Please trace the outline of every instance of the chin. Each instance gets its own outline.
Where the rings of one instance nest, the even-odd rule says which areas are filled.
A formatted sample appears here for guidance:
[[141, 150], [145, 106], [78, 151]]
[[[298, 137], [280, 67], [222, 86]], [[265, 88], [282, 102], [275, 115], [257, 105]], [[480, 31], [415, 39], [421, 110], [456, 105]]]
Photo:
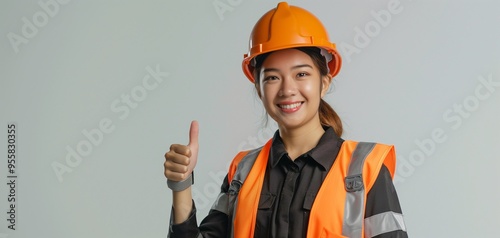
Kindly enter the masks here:
[[295, 129], [299, 128], [304, 125], [303, 124], [302, 122], [290, 121], [286, 120], [288, 121], [282, 121], [278, 122], [279, 127], [282, 128], [291, 129]]

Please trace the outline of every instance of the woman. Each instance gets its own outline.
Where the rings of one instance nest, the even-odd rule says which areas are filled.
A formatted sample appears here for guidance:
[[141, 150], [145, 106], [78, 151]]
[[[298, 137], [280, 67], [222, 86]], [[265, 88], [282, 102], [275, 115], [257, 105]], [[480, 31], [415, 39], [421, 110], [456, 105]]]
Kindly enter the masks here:
[[395, 155], [393, 147], [380, 144], [341, 140], [342, 127], [339, 117], [322, 98], [328, 90], [332, 79], [340, 69], [341, 61], [334, 44], [329, 42], [327, 34], [322, 24], [315, 16], [303, 9], [282, 2], [259, 20], [252, 31], [250, 50], [243, 60], [243, 71], [254, 85], [267, 113], [277, 122], [279, 128], [272, 139], [262, 147], [249, 151], [240, 152], [234, 159], [221, 188], [221, 192], [208, 215], [198, 227], [195, 214], [196, 210], [191, 193], [192, 174], [198, 155], [198, 122], [191, 122], [189, 145], [173, 144], [165, 155], [166, 160], [164, 165], [169, 187], [173, 190], [173, 204], [169, 236], [174, 237], [376, 237], [407, 237], [406, 231], [399, 202], [392, 181], [395, 168]]

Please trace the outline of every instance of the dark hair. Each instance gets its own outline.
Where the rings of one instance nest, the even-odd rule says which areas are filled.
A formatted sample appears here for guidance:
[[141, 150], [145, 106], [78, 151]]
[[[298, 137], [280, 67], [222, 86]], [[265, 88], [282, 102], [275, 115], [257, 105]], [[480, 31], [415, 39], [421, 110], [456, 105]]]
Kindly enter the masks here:
[[[322, 99], [321, 98], [318, 110], [321, 125], [331, 126], [336, 134], [340, 137], [343, 133], [343, 129], [341, 120], [339, 116], [327, 102]], [[300, 47], [298, 48], [293, 48], [303, 52], [310, 56], [312, 60], [315, 65], [319, 70], [321, 77], [327, 76], [329, 72], [326, 61], [325, 57], [320, 53], [320, 49], [316, 47]], [[272, 52], [260, 55], [255, 58], [255, 63], [253, 72], [255, 81], [255, 85], [258, 90], [260, 82], [260, 72], [262, 65], [265, 60]]]

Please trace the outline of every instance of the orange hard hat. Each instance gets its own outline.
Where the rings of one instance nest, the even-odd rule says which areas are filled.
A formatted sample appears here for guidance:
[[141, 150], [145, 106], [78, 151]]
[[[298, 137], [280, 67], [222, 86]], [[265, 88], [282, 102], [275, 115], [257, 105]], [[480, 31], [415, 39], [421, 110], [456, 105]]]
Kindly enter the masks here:
[[275, 9], [269, 11], [261, 17], [255, 25], [250, 36], [249, 45], [249, 52], [244, 55], [242, 66], [244, 73], [250, 81], [254, 83], [252, 60], [257, 56], [266, 53], [278, 50], [299, 47], [318, 47], [332, 56], [328, 63], [329, 73], [332, 77], [338, 74], [341, 67], [341, 58], [336, 49], [336, 45], [330, 42], [327, 31], [318, 18], [306, 10], [302, 8], [294, 6], [290, 6], [285, 2], [280, 2]]

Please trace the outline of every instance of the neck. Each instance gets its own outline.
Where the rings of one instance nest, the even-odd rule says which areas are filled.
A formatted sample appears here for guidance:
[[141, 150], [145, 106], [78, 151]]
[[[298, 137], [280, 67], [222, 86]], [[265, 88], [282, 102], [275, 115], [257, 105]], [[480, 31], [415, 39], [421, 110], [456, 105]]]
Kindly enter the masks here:
[[285, 146], [286, 151], [291, 159], [294, 160], [299, 156], [305, 153], [315, 147], [318, 143], [321, 137], [324, 133], [324, 129], [320, 123], [309, 126], [297, 128], [292, 129], [279, 126], [279, 132]]

